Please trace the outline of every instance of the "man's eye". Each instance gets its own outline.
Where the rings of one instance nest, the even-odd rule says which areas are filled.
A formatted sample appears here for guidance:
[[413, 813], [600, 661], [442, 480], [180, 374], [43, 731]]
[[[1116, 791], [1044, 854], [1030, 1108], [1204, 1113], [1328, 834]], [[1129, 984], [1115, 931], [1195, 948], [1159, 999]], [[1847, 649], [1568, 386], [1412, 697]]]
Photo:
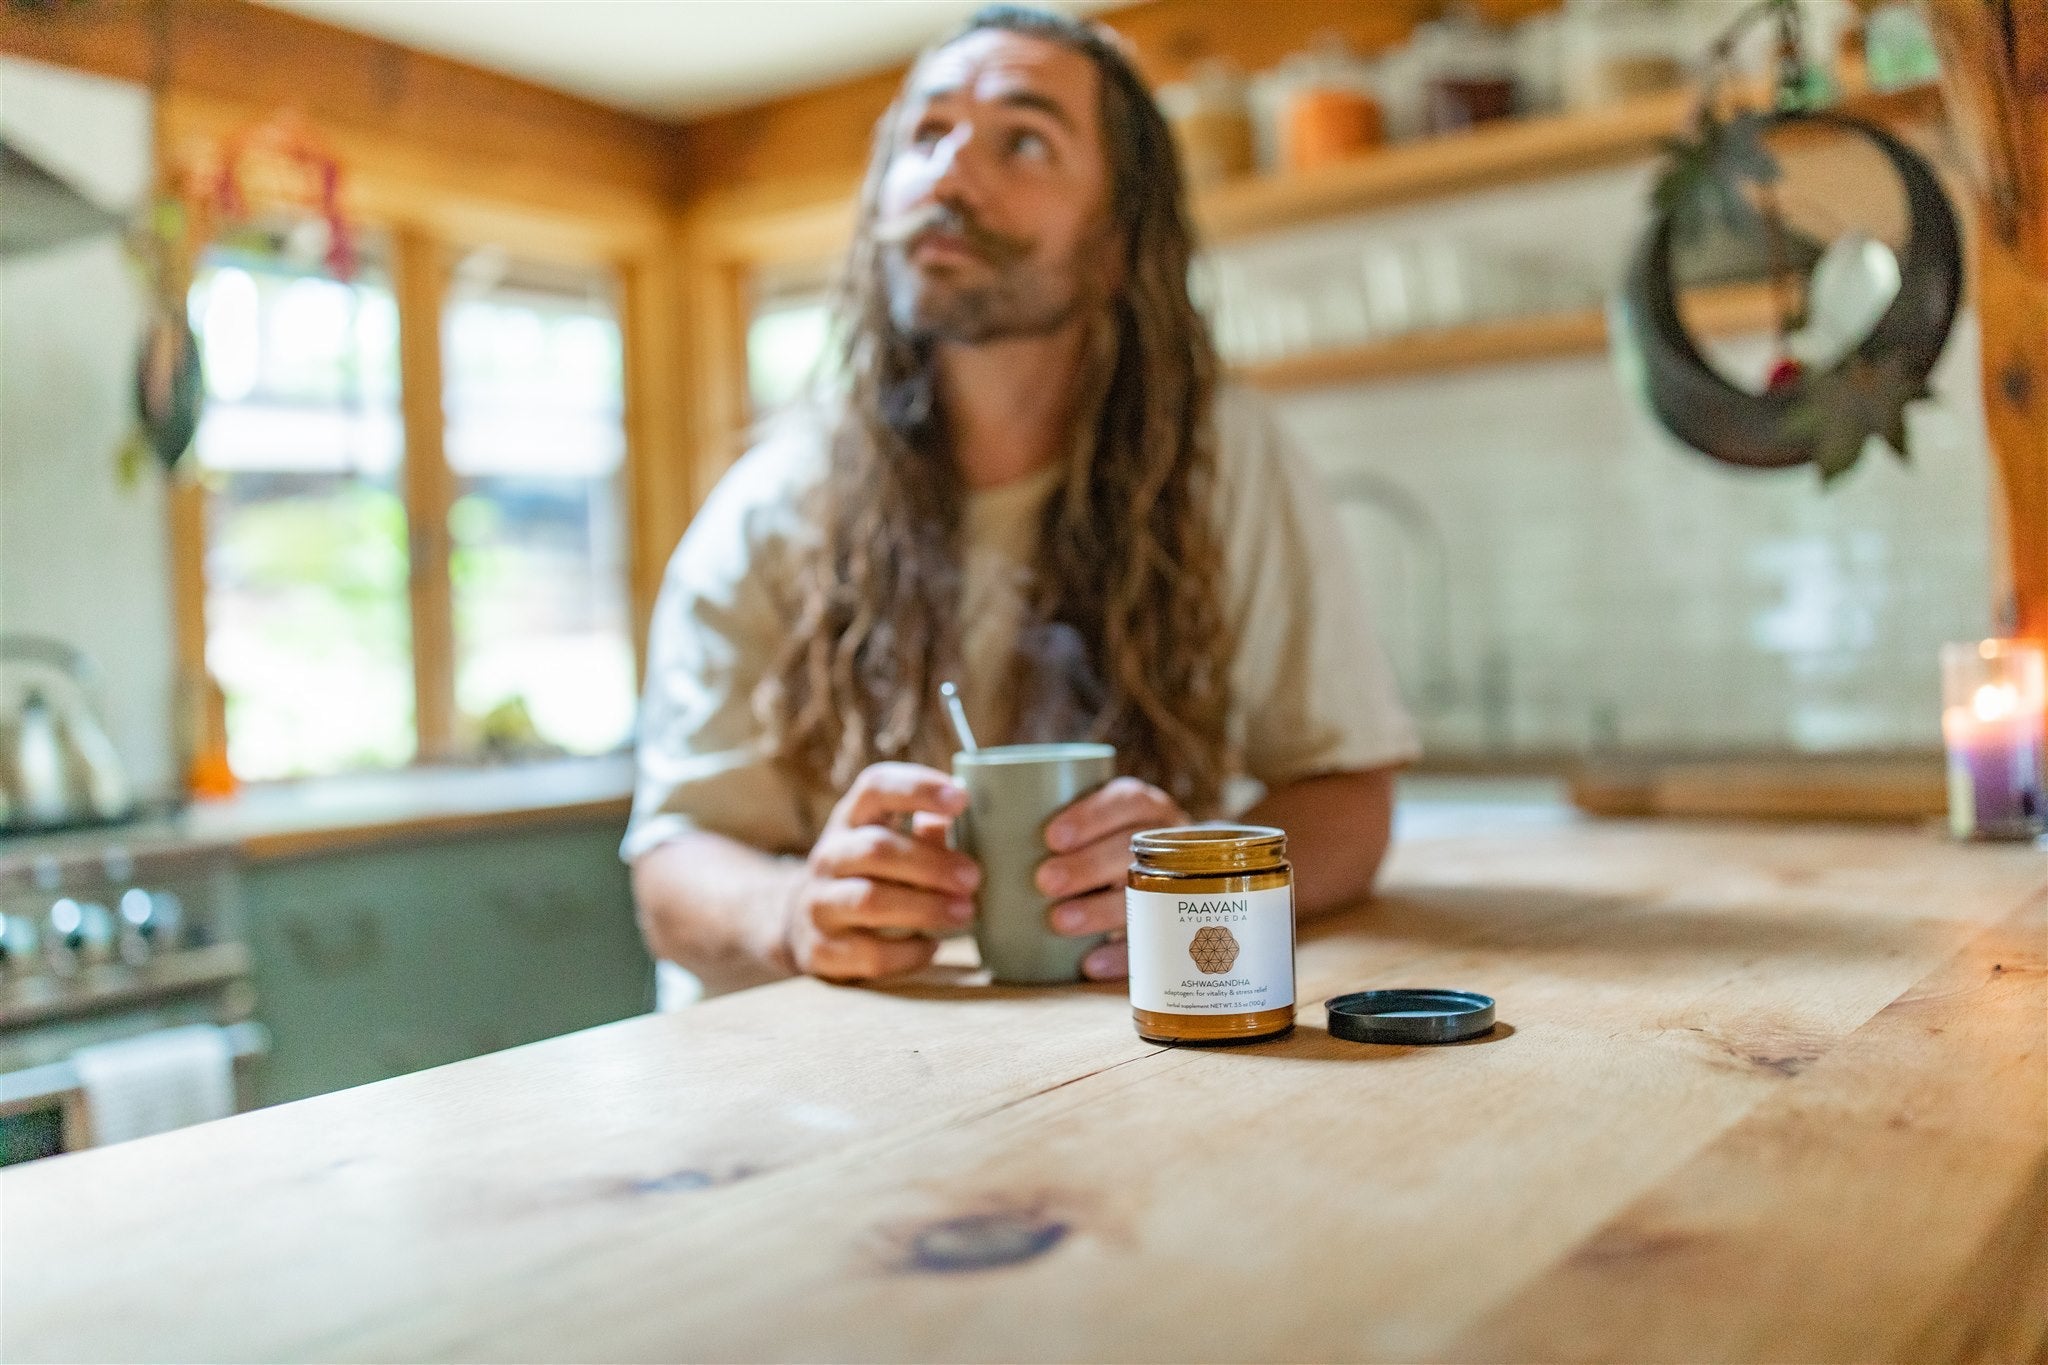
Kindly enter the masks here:
[[1009, 136], [1009, 151], [1012, 156], [1030, 160], [1041, 161], [1049, 159], [1051, 152], [1050, 142], [1038, 132], [1027, 130], [1016, 130]]
[[915, 128], [912, 135], [912, 145], [921, 148], [930, 148], [943, 139], [947, 131], [943, 124], [935, 120], [923, 120]]

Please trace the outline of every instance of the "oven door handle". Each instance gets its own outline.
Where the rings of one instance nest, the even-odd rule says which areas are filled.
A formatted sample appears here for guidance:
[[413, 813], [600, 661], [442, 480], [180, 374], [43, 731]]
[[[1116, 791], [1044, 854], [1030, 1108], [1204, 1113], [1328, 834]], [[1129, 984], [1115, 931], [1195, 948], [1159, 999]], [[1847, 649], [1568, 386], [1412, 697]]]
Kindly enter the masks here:
[[[67, 1060], [40, 1065], [0, 1074], [0, 1118], [82, 1101], [82, 1085], [74, 1066]], [[231, 1056], [236, 1064], [266, 1054], [270, 1046], [269, 1032], [260, 1022], [245, 1020], [223, 1027]]]

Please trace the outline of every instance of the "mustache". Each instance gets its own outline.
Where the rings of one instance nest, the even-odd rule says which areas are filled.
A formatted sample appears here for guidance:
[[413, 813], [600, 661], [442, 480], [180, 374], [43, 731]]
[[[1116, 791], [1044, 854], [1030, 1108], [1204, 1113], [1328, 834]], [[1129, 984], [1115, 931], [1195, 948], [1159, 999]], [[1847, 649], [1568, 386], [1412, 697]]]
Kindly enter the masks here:
[[878, 224], [875, 234], [878, 240], [889, 245], [904, 245], [928, 233], [943, 232], [960, 238], [971, 251], [994, 264], [1004, 264], [1027, 256], [1035, 244], [1030, 238], [1003, 233], [985, 225], [970, 211], [955, 205], [934, 202]]

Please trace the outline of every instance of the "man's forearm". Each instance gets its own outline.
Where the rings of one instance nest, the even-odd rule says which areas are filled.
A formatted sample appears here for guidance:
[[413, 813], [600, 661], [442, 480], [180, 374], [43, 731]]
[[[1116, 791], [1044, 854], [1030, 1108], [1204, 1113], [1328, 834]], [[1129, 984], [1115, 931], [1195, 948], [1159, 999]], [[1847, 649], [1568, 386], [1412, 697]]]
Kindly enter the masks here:
[[788, 906], [805, 869], [799, 861], [772, 856], [717, 833], [694, 832], [650, 850], [632, 864], [633, 883], [642, 935], [654, 957], [679, 963], [699, 976], [709, 994], [730, 991], [791, 975], [785, 927]]
[[1308, 918], [1363, 899], [1370, 893], [1390, 838], [1394, 791], [1394, 768], [1309, 777], [1272, 790], [1245, 815], [1246, 822], [1280, 827], [1288, 832], [1288, 857], [1294, 868], [1297, 915]]

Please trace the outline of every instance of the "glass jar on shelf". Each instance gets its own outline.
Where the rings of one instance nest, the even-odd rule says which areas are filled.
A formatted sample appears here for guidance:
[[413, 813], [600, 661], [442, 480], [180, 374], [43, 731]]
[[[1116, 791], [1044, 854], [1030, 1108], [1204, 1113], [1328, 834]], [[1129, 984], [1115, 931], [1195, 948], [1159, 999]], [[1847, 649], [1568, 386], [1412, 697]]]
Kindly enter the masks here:
[[[1839, 94], [1838, 73], [1843, 66], [1846, 41], [1857, 31], [1860, 15], [1852, 0], [1797, 0], [1798, 30], [1802, 52], [1801, 95], [1809, 104], [1826, 104]], [[1774, 85], [1780, 80], [1779, 31], [1775, 22], [1759, 22], [1748, 26], [1736, 46], [1732, 68], [1735, 72], [1759, 83]]]
[[1712, 39], [1699, 22], [1701, 7], [1690, 0], [1569, 0], [1564, 19], [1564, 45], [1566, 104], [1573, 109], [1593, 108], [1675, 88], [1685, 82], [1692, 54], [1704, 51]]
[[1251, 174], [1256, 168], [1252, 110], [1244, 77], [1228, 63], [1219, 60], [1202, 63], [1185, 82], [1160, 89], [1158, 99], [1178, 146], [1187, 183], [1194, 187], [1210, 186]]
[[1460, 7], [1444, 18], [1419, 26], [1413, 43], [1424, 66], [1424, 128], [1429, 135], [1457, 132], [1488, 122], [1511, 117], [1517, 112], [1516, 51], [1509, 32], [1485, 22], [1468, 8]]
[[1511, 33], [1517, 113], [1523, 116], [1554, 114], [1566, 107], [1564, 50], [1566, 29], [1563, 13], [1552, 11], [1529, 16], [1516, 24]]

